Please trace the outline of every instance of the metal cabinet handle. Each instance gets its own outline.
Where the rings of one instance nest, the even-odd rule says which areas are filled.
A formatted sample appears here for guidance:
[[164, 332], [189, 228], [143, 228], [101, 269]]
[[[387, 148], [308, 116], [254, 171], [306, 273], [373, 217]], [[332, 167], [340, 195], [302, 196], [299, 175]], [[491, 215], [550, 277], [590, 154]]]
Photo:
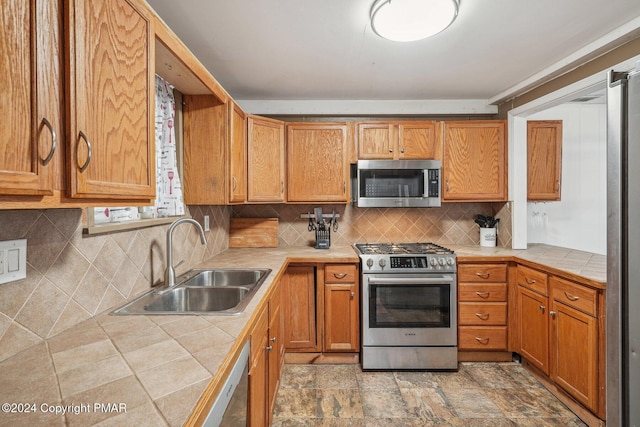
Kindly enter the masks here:
[[490, 338], [485, 338], [475, 337], [475, 340], [479, 342], [479, 343], [486, 344], [489, 342]]
[[281, 182], [281, 193], [284, 193], [284, 182]]
[[232, 191], [235, 191], [237, 187], [237, 180], [235, 176], [232, 176]]
[[334, 277], [338, 279], [342, 279], [346, 277], [347, 275], [347, 273], [333, 273]]
[[536, 282], [536, 280], [527, 278], [525, 276], [525, 281], [529, 284], [535, 284]]
[[389, 152], [392, 153], [393, 152], [393, 148], [389, 148]]
[[401, 148], [400, 152], [403, 153], [405, 152], [404, 146], [403, 148]]
[[269, 351], [272, 351], [273, 350], [273, 346], [269, 345], [270, 346], [266, 346], [265, 349]]
[[450, 187], [449, 182], [447, 179], [445, 182], [446, 188], [447, 193], [449, 190], [450, 192]]
[[490, 273], [482, 273], [478, 272], [477, 271], [476, 276], [484, 279], [488, 279], [490, 277]]
[[490, 294], [490, 292], [482, 292], [478, 291], [474, 293], [481, 298], [488, 298]]
[[355, 297], [355, 293], [353, 290], [350, 294], [351, 298], [353, 299]]
[[346, 194], [346, 181], [343, 181], [343, 194]]
[[544, 312], [546, 308], [546, 306], [542, 305], [539, 306], [539, 307], [542, 312]]
[[49, 120], [45, 117], [43, 117], [42, 120], [43, 125], [47, 127], [49, 130], [51, 134], [52, 140], [51, 148], [49, 153], [45, 159], [43, 161], [43, 165], [46, 166], [52, 159], [56, 150], [57, 146], [57, 136], [55, 130], [54, 130], [52, 125]]
[[556, 180], [556, 191], [559, 191], [560, 189], [560, 181], [558, 180]]
[[567, 298], [568, 299], [572, 301], [576, 301], [580, 299], [580, 297], [578, 296], [573, 295], [565, 291], [564, 292], [564, 293]]
[[[79, 136], [84, 140], [88, 150], [87, 158], [85, 162], [79, 169], [80, 173], [84, 172], [88, 167], [92, 157], [92, 147], [91, 143], [86, 135], [83, 131], [79, 131]], [[79, 143], [76, 147], [76, 154], [77, 156], [77, 152], [79, 145]]]
[[274, 337], [270, 338], [270, 341], [275, 343], [277, 339], [277, 337]]
[[549, 313], [551, 317], [555, 317], [556, 313], [555, 311], [550, 311]]
[[482, 320], [487, 320], [489, 317], [490, 316], [489, 313], [476, 313], [475, 315]]

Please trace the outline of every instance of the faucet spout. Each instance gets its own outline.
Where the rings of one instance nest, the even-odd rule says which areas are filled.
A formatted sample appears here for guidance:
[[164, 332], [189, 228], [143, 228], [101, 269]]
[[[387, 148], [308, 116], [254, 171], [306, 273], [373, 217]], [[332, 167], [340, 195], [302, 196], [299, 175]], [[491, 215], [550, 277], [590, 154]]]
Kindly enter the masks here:
[[167, 232], [166, 256], [167, 264], [164, 276], [164, 283], [167, 288], [175, 287], [175, 269], [173, 265], [172, 242], [173, 231], [179, 224], [186, 223], [190, 223], [196, 227], [199, 232], [201, 243], [206, 246], [207, 241], [202, 226], [195, 220], [191, 218], [181, 218], [172, 223]]

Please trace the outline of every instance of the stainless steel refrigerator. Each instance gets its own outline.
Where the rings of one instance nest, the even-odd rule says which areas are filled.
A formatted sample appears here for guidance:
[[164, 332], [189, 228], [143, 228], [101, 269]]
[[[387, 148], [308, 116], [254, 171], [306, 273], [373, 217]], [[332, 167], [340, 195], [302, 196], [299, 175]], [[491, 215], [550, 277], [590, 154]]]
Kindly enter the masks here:
[[609, 72], [607, 86], [607, 157], [608, 169], [607, 228], [608, 236], [607, 257], [608, 261], [606, 298], [607, 394], [607, 427], [628, 426], [640, 427], [640, 161], [640, 70], [632, 72]]

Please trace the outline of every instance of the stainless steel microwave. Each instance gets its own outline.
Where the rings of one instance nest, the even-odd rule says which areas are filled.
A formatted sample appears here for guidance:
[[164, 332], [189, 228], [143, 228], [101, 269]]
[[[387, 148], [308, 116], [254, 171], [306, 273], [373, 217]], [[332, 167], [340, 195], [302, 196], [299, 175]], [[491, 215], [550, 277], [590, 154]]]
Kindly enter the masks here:
[[441, 188], [440, 184], [441, 164], [440, 160], [358, 160], [357, 165], [357, 176], [353, 186], [358, 207], [441, 207]]

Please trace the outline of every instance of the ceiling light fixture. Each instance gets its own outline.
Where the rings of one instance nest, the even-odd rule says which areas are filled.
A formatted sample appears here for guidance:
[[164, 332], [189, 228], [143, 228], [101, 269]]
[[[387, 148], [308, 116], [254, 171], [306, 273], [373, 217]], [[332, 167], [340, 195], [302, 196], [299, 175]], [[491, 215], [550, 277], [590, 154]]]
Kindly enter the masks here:
[[373, 31], [380, 36], [388, 40], [404, 42], [420, 40], [434, 35], [444, 30], [456, 19], [458, 12], [459, 0], [376, 0], [371, 8], [370, 17]]

